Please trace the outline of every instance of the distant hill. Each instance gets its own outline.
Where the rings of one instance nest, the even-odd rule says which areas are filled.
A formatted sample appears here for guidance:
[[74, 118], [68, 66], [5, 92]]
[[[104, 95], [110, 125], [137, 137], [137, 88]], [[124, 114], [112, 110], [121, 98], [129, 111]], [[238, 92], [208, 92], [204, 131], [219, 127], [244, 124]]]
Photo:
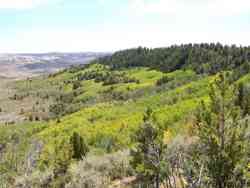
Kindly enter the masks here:
[[69, 67], [73, 65], [79, 65], [88, 63], [96, 58], [103, 57], [110, 54], [106, 53], [84, 52], [82, 53], [52, 53], [34, 54], [30, 53], [24, 54], [0, 54], [0, 76], [12, 78], [20, 78], [55, 72]]

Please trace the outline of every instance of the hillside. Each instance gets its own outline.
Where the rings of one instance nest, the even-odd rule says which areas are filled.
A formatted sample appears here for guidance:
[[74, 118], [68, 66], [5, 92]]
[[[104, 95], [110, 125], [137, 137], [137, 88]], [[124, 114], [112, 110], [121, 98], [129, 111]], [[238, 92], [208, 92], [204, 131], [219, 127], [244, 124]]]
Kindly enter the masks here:
[[[168, 143], [173, 156], [179, 145], [189, 149], [189, 145], [195, 141], [194, 124], [197, 110], [202, 100], [206, 105], [211, 101], [210, 86], [218, 77], [217, 73], [224, 72], [231, 74], [231, 85], [247, 84], [250, 78], [249, 70], [250, 54], [250, 49], [224, 46], [217, 44], [204, 44], [191, 46], [175, 46], [171, 48], [159, 49], [153, 49], [139, 48], [118, 52], [111, 56], [98, 59], [83, 67], [75, 67], [66, 69], [57, 73], [25, 80], [19, 80], [13, 83], [8, 83], [7, 87], [12, 89], [11, 101], [18, 104], [26, 104], [30, 101], [28, 107], [23, 107], [18, 110], [25, 121], [19, 123], [13, 122], [8, 125], [0, 125], [0, 151], [1, 155], [0, 166], [0, 185], [12, 187], [80, 187], [84, 184], [91, 187], [107, 187], [126, 177], [135, 177], [138, 170], [133, 169], [129, 162], [131, 158], [129, 151], [136, 146], [134, 135], [145, 121], [145, 115], [148, 109], [152, 110], [151, 118], [154, 123], [163, 130], [164, 143]], [[89, 150], [87, 156], [82, 161], [71, 157], [71, 140], [74, 132], [82, 137]], [[2, 116], [7, 105], [0, 99], [0, 105], [3, 109]], [[180, 176], [177, 180], [182, 181]], [[249, 103], [242, 105], [248, 106]], [[172, 176], [176, 178], [177, 174]]]
[[[22, 122], [25, 118], [23, 111], [32, 111], [32, 108], [36, 103], [39, 97], [31, 96], [32, 97], [26, 96], [24, 100], [11, 100], [16, 97], [17, 92], [15, 88], [11, 86], [15, 80], [28, 79], [28, 83], [30, 78], [40, 76], [40, 79], [43, 79], [42, 75], [46, 75], [57, 72], [66, 68], [73, 66], [83, 66], [97, 58], [109, 55], [108, 53], [101, 53], [87, 52], [85, 53], [61, 53], [27, 54], [0, 54], [0, 80], [0, 108], [3, 110], [0, 113], [0, 123], [5, 123]], [[40, 109], [48, 108], [50, 101], [48, 101], [41, 105]], [[22, 91], [18, 92], [19, 97], [23, 98]], [[47, 117], [48, 115], [45, 111], [42, 117]], [[27, 84], [25, 89], [28, 90], [29, 83]]]

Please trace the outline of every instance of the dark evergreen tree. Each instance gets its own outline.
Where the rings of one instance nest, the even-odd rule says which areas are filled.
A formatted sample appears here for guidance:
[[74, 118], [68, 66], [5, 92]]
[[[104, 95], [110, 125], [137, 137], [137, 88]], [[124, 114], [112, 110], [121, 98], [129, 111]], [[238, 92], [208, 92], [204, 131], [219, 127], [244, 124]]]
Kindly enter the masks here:
[[250, 61], [250, 47], [223, 46], [220, 43], [214, 44], [213, 43], [209, 44], [203, 43], [205, 44], [196, 44], [176, 45], [165, 48], [161, 48], [151, 49], [139, 47], [140, 48], [134, 49], [125, 50], [118, 52], [114, 53], [113, 55], [101, 58], [95, 62], [108, 65], [113, 69], [119, 69], [133, 67], [148, 67], [166, 72], [174, 71], [180, 69], [191, 69], [200, 74], [215, 74], [220, 71], [225, 70], [231, 70], [235, 72], [235, 76], [237, 77], [238, 73], [243, 74], [249, 73], [250, 69], [249, 63]]
[[85, 158], [88, 152], [89, 152], [89, 148], [85, 141], [78, 133], [74, 132], [71, 138], [70, 139], [71, 144], [73, 149], [73, 155], [72, 157], [77, 160], [80, 160], [84, 158], [84, 156]]

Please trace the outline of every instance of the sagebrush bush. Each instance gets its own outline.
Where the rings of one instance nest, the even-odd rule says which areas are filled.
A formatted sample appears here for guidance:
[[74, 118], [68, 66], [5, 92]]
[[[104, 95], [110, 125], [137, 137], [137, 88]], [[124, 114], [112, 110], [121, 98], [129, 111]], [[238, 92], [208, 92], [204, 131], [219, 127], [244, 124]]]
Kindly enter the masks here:
[[71, 166], [69, 172], [71, 179], [70, 183], [65, 186], [68, 188], [104, 188], [109, 186], [114, 180], [119, 179], [123, 177], [129, 176], [132, 174], [132, 170], [129, 164], [129, 154], [126, 150], [125, 152], [119, 152], [112, 154], [107, 154], [103, 156], [89, 156], [84, 160], [77, 163]]
[[38, 171], [35, 172], [30, 175], [26, 175], [20, 176], [15, 179], [15, 182], [14, 187], [19, 188], [34, 188], [49, 187], [51, 183], [52, 182], [54, 177], [53, 172], [52, 170], [48, 170], [44, 172]]

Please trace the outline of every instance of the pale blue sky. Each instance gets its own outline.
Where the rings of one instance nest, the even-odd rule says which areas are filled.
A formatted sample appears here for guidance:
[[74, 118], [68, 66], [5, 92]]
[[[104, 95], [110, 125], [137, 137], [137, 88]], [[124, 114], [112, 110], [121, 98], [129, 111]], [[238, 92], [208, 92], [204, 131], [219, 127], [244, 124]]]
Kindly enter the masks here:
[[250, 45], [250, 0], [0, 0], [0, 52], [25, 52], [74, 51], [112, 51], [139, 46], [156, 47], [168, 46], [173, 44], [207, 42], [220, 42], [226, 44]]

